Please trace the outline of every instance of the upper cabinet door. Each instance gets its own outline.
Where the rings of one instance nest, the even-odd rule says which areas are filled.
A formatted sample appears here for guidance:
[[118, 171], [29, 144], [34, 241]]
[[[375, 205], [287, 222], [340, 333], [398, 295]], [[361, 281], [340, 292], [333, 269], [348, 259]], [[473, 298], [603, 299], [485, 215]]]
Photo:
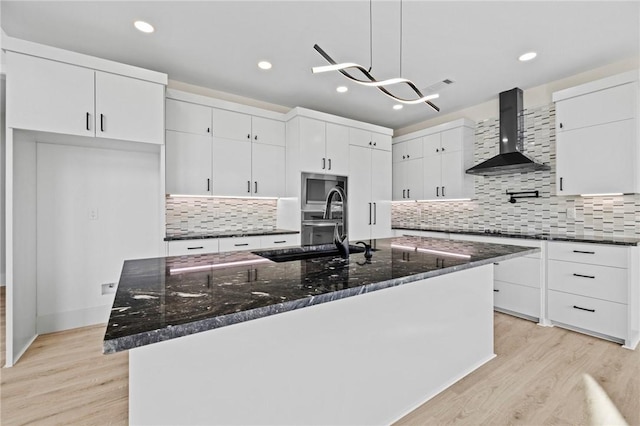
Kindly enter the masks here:
[[283, 195], [285, 182], [285, 148], [280, 146], [255, 143], [252, 146], [252, 182], [251, 187], [252, 195], [260, 197], [278, 197]]
[[325, 172], [329, 174], [346, 176], [349, 172], [349, 128], [339, 125], [331, 123], [326, 123], [326, 151], [327, 165]]
[[371, 132], [371, 136], [372, 146], [375, 149], [387, 151], [391, 151], [392, 143], [392, 138], [390, 135], [386, 135], [373, 132]]
[[638, 82], [633, 82], [593, 92], [559, 101], [556, 105], [556, 127], [558, 132], [562, 132], [575, 129], [628, 119], [635, 117], [637, 110]]
[[423, 137], [423, 156], [425, 157], [432, 156], [440, 154], [441, 142], [441, 133], [434, 133]]
[[194, 195], [211, 195], [213, 183], [211, 179], [212, 165], [212, 140], [209, 136], [167, 130], [166, 135], [166, 193], [171, 194]]
[[251, 134], [251, 115], [225, 110], [214, 108], [212, 116], [213, 120], [213, 131], [216, 138], [250, 141], [252, 137]]
[[215, 137], [213, 145], [213, 194], [227, 196], [251, 196], [253, 183], [251, 177], [251, 154], [252, 144], [248, 141], [240, 141]]
[[166, 129], [171, 130], [210, 136], [212, 133], [212, 115], [211, 108], [206, 106], [170, 99], [166, 99]]
[[300, 116], [299, 121], [300, 165], [301, 171], [307, 172], [326, 173], [327, 163], [325, 145], [326, 138], [325, 127], [325, 122]]
[[94, 70], [11, 52], [7, 52], [8, 76], [11, 81], [7, 95], [7, 104], [12, 105], [7, 111], [6, 121], [9, 127], [84, 136], [94, 136]]
[[281, 121], [254, 116], [252, 119], [252, 141], [256, 143], [285, 146], [285, 124]]
[[461, 151], [463, 148], [464, 139], [464, 135], [465, 127], [458, 127], [453, 129], [452, 129], [441, 132], [440, 137], [440, 153], [445, 154], [445, 153]]
[[[373, 146], [372, 136], [371, 132], [364, 130], [356, 128], [349, 128], [349, 144], [358, 146], [369, 147]], [[391, 148], [389, 146], [389, 151]]]
[[106, 138], [160, 144], [164, 144], [164, 86], [159, 84], [113, 74], [95, 71], [95, 116], [96, 136]]

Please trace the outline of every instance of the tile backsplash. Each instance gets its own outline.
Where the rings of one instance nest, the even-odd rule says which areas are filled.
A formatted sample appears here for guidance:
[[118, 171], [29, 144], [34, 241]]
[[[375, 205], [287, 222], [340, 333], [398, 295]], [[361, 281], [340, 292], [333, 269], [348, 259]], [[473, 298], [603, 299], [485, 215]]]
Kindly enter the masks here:
[[[548, 233], [569, 236], [600, 236], [607, 235], [631, 237], [640, 237], [640, 195], [592, 197], [555, 196], [555, 124], [555, 105], [525, 110], [525, 129], [524, 152], [537, 161], [549, 165], [551, 170], [485, 177], [475, 176], [475, 197], [470, 201], [392, 203], [392, 226], [425, 229], [472, 231], [497, 230], [502, 232], [529, 233]], [[499, 119], [489, 119], [476, 124], [474, 155], [474, 165], [498, 154]], [[508, 202], [506, 191], [539, 191], [540, 198], [519, 199], [514, 205]]]
[[222, 231], [271, 230], [276, 229], [277, 215], [277, 200], [273, 199], [182, 197], [166, 197], [166, 236], [175, 237], [193, 234], [203, 234]]

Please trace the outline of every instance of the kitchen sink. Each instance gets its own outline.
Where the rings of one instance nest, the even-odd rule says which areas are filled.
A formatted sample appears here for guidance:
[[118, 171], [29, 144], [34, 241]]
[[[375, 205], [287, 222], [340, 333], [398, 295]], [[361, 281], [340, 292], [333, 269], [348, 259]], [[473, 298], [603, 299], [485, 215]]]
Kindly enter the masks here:
[[[331, 244], [326, 245], [295, 247], [286, 249], [255, 251], [253, 253], [278, 263], [282, 262], [320, 258], [329, 257], [340, 257], [340, 254], [335, 245]], [[350, 254], [357, 253], [362, 253], [365, 251], [364, 247], [355, 245], [349, 245], [349, 250]]]

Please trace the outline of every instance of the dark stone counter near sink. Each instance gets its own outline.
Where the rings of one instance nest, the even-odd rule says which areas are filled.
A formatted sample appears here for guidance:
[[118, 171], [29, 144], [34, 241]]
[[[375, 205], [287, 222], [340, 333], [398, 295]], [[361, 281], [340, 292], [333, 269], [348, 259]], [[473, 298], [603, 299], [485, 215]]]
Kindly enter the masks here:
[[370, 241], [375, 250], [371, 261], [366, 261], [362, 252], [353, 254], [346, 260], [330, 256], [276, 263], [249, 251], [214, 254], [132, 260], [125, 261], [104, 338], [103, 353], [113, 353], [263, 317], [404, 284], [537, 252], [539, 249], [518, 246], [417, 237], [399, 237]]

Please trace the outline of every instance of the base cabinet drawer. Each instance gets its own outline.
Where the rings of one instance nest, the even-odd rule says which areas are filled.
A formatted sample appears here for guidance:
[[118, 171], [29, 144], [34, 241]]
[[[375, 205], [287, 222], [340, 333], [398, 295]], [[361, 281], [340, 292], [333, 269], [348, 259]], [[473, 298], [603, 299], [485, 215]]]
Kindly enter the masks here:
[[548, 291], [548, 316], [551, 321], [567, 325], [621, 339], [625, 339], [627, 335], [627, 305], [618, 303], [550, 290]]
[[540, 270], [540, 258], [523, 257], [519, 257], [494, 264], [494, 279], [497, 281], [502, 281], [526, 286], [539, 288], [541, 287], [540, 280], [541, 273]]
[[275, 248], [296, 246], [300, 245], [300, 234], [286, 234], [284, 235], [274, 235], [262, 236], [260, 242], [263, 249]]
[[219, 250], [217, 239], [199, 239], [195, 240], [184, 240], [168, 241], [168, 256], [179, 256], [196, 254], [217, 253]]
[[628, 299], [627, 292], [627, 269], [594, 265], [560, 261], [554, 260], [548, 260], [548, 285], [549, 289], [561, 291], [626, 304]]
[[530, 316], [536, 318], [540, 317], [540, 289], [494, 280], [494, 308], [501, 309]]
[[551, 259], [590, 264], [624, 268], [628, 268], [628, 261], [627, 257], [628, 253], [626, 248], [609, 245], [587, 244], [554, 242], [549, 244], [548, 249], [548, 258]]
[[236, 251], [247, 250], [253, 250], [261, 248], [261, 236], [251, 236], [249, 237], [221, 238], [219, 241], [219, 251], [222, 252]]

